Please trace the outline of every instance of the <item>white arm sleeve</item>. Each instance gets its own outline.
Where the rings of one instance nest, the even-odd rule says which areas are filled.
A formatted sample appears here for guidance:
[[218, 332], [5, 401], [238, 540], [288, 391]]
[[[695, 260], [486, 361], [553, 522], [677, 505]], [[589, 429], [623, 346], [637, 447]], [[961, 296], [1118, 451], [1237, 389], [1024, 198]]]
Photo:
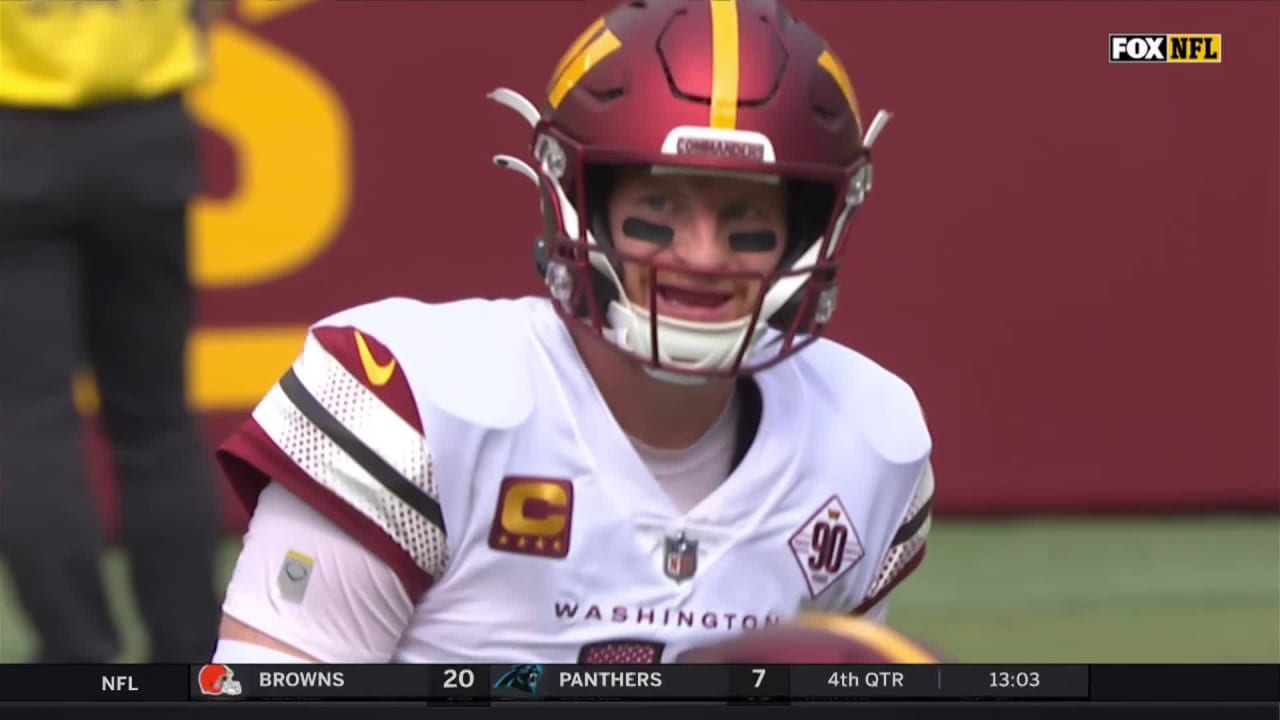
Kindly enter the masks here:
[[335, 524], [278, 483], [272, 482], [263, 490], [251, 520], [223, 603], [224, 614], [326, 663], [389, 663], [415, 608], [394, 571]]
[[218, 642], [211, 662], [227, 664], [308, 664], [310, 661], [289, 653], [248, 642], [221, 638]]

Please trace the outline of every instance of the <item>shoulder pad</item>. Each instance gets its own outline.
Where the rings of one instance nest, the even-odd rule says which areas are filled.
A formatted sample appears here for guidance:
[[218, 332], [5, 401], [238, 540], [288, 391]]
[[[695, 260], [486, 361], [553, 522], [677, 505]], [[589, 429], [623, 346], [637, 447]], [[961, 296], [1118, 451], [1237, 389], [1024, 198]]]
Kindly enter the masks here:
[[476, 425], [494, 428], [509, 428], [522, 422], [532, 411], [533, 397], [528, 362], [528, 311], [519, 301], [472, 299], [433, 305], [407, 298], [391, 298], [347, 309], [316, 323], [316, 327], [348, 326], [365, 333], [385, 347], [401, 366], [421, 412], [434, 409]]
[[932, 443], [919, 402], [913, 390], [905, 381], [860, 353], [829, 340], [821, 339], [796, 355], [796, 363], [810, 390], [814, 401], [846, 421], [853, 420], [867, 443], [888, 461], [898, 464], [919, 462], [930, 454]]

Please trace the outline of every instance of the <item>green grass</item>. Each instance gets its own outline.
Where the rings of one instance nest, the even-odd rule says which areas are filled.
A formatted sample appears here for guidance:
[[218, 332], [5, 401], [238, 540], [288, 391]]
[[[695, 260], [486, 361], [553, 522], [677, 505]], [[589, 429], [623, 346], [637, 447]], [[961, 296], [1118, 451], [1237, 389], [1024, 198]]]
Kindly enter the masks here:
[[961, 662], [1280, 662], [1280, 519], [1272, 516], [1247, 518], [1109, 520], [939, 524], [924, 566], [901, 587], [890, 610], [890, 622], [931, 642]]
[[[1280, 662], [1280, 517], [1161, 519], [1020, 520], [1015, 522], [940, 521], [932, 532], [929, 556], [922, 568], [895, 593], [889, 622], [963, 662]], [[112, 600], [126, 637], [124, 661], [144, 659], [147, 644], [127, 589], [126, 563], [114, 552], [106, 560]], [[7, 577], [0, 566], [0, 662], [17, 662], [29, 657], [35, 642], [15, 601]], [[222, 568], [229, 573], [237, 546], [229, 541], [223, 548]]]

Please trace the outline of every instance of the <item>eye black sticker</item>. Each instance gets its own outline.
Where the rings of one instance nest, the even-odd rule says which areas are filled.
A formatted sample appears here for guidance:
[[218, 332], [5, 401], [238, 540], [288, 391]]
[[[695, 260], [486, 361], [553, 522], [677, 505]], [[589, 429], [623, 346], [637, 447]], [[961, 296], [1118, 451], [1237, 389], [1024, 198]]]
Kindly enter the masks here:
[[776, 233], [770, 230], [732, 233], [729, 237], [730, 248], [736, 252], [768, 252], [776, 248], [778, 244], [778, 238]]
[[656, 223], [636, 217], [628, 217], [623, 221], [622, 230], [625, 235], [634, 239], [662, 245], [670, 245], [674, 236], [674, 231], [672, 227]]

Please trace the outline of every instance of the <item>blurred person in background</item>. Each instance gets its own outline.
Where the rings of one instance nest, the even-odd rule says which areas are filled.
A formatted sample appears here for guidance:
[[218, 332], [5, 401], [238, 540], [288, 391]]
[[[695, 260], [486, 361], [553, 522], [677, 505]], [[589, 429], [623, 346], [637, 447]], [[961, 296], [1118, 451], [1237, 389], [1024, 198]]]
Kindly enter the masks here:
[[40, 662], [111, 662], [122, 651], [101, 580], [102, 533], [81, 450], [81, 419], [74, 404], [70, 378], [86, 359], [93, 370], [101, 398], [100, 417], [112, 448], [132, 584], [157, 662], [203, 662], [212, 652], [219, 614], [213, 579], [219, 502], [195, 419], [186, 404], [186, 344], [194, 306], [188, 267], [188, 205], [198, 186], [196, 130], [181, 95], [208, 72], [201, 30], [223, 7], [205, 0], [22, 0], [0, 3], [0, 334], [0, 545], [26, 613], [41, 638]]

